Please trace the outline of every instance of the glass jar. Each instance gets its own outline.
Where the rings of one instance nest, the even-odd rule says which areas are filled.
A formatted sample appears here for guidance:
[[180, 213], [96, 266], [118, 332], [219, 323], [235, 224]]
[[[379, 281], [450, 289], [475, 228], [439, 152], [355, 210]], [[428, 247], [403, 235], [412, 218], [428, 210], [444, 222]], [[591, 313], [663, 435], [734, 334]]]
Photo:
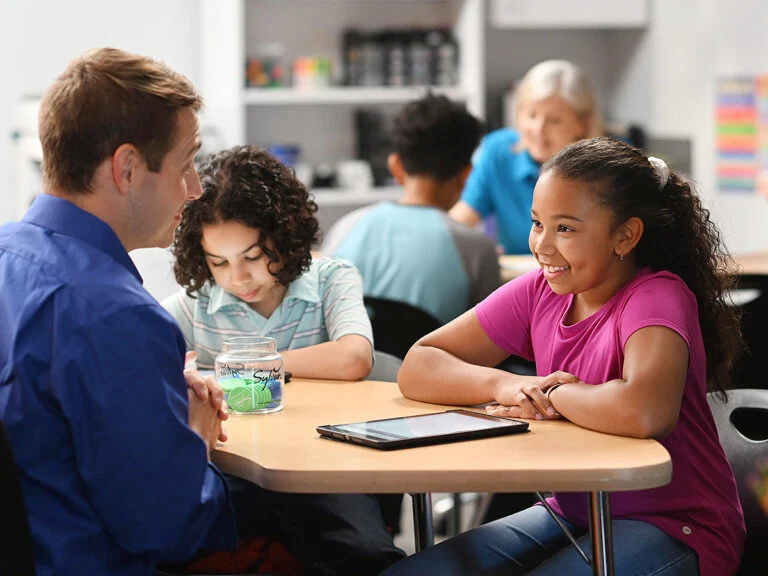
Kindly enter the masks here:
[[283, 356], [277, 351], [275, 339], [270, 337], [234, 337], [225, 339], [222, 345], [222, 352], [215, 358], [215, 376], [223, 390], [230, 412], [239, 414], [272, 413], [283, 409], [284, 372]]

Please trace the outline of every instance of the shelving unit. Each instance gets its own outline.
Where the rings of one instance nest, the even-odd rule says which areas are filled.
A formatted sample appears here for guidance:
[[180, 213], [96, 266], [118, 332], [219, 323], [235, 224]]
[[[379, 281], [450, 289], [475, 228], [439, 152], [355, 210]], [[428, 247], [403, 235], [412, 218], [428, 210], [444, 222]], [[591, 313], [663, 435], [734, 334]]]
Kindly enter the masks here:
[[430, 87], [405, 87], [401, 88], [381, 87], [333, 87], [302, 90], [289, 87], [277, 87], [273, 88], [245, 88], [242, 95], [243, 103], [247, 106], [317, 105], [334, 105], [402, 104], [420, 97], [428, 90], [438, 94], [442, 94], [456, 101], [468, 101], [468, 95], [462, 88]]
[[[267, 144], [267, 138], [286, 139], [299, 134], [306, 139], [327, 137], [328, 131], [308, 123], [301, 117], [297, 125], [294, 106], [324, 106], [322, 113], [336, 132], [350, 124], [350, 106], [399, 105], [423, 94], [428, 87], [389, 87], [363, 88], [338, 86], [308, 90], [290, 87], [268, 88], [244, 88], [245, 61], [260, 45], [278, 43], [286, 47], [285, 61], [301, 55], [327, 55], [336, 65], [335, 80], [339, 81], [342, 58], [341, 36], [344, 29], [373, 30], [398, 27], [405, 28], [448, 26], [452, 29], [459, 45], [459, 85], [454, 87], [435, 87], [431, 90], [465, 102], [473, 113], [484, 117], [483, 34], [485, 19], [485, 0], [201, 0], [201, 89], [206, 101], [208, 115], [221, 130], [221, 141], [228, 145], [243, 143]], [[283, 115], [282, 131], [263, 117]], [[342, 158], [312, 158], [313, 151], [310, 146], [308, 161], [338, 160]]]
[[[355, 156], [354, 109], [362, 107], [391, 111], [426, 92], [426, 87], [386, 87], [364, 88], [340, 86], [343, 30], [353, 28], [364, 31], [398, 28], [450, 27], [459, 47], [459, 85], [430, 89], [464, 103], [479, 118], [497, 120], [500, 97], [507, 83], [523, 74], [532, 64], [547, 58], [568, 58], [585, 67], [594, 80], [604, 112], [615, 120], [631, 120], [620, 113], [641, 98], [636, 87], [623, 84], [622, 68], [632, 64], [632, 55], [649, 19], [648, 0], [502, 0], [199, 0], [201, 29], [201, 91], [206, 101], [206, 120], [217, 128], [217, 143], [223, 146], [248, 143], [265, 146], [276, 144], [299, 145], [301, 163], [335, 163]], [[261, 45], [282, 44], [286, 65], [299, 56], [330, 57], [334, 67], [334, 86], [314, 89], [244, 87], [247, 56], [256, 54]], [[396, 188], [387, 191], [374, 190], [319, 192], [315, 197], [322, 209], [332, 206], [335, 211], [397, 196]]]

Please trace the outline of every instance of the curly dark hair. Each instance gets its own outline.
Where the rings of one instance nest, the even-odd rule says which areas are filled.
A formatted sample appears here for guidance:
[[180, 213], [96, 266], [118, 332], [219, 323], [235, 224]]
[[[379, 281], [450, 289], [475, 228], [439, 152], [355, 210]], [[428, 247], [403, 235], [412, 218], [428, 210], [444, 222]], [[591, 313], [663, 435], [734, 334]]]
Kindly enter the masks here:
[[201, 197], [185, 206], [172, 249], [175, 259], [174, 271], [177, 282], [186, 288], [186, 293], [192, 296], [208, 282], [214, 282], [201, 245], [203, 226], [232, 220], [259, 231], [259, 247], [269, 260], [269, 266], [280, 261], [282, 268], [277, 272], [271, 272], [281, 284], [288, 285], [309, 268], [311, 261], [311, 247], [319, 241], [319, 226], [315, 214], [317, 207], [305, 187], [295, 176], [293, 172], [264, 150], [254, 146], [243, 145], [211, 154], [204, 159], [198, 168], [203, 193]]
[[394, 151], [400, 158], [407, 173], [412, 176], [429, 176], [441, 182], [449, 180], [471, 163], [472, 154], [479, 142], [484, 130], [483, 123], [469, 113], [463, 105], [452, 102], [444, 96], [437, 96], [429, 93], [425, 97], [407, 104], [394, 117], [391, 137]]
[[733, 287], [736, 267], [723, 245], [720, 233], [689, 183], [671, 170], [665, 186], [661, 187], [659, 177], [645, 154], [638, 149], [614, 139], [602, 137], [578, 141], [565, 148], [542, 166], [542, 174], [551, 171], [566, 179], [591, 184], [597, 202], [613, 211], [615, 227], [636, 216], [644, 222], [644, 232], [634, 251], [638, 265], [658, 271], [667, 270], [679, 276], [696, 297], [707, 360], [708, 387], [722, 395], [728, 385], [730, 369], [736, 356], [741, 350], [742, 340], [738, 310], [728, 302], [727, 291]]

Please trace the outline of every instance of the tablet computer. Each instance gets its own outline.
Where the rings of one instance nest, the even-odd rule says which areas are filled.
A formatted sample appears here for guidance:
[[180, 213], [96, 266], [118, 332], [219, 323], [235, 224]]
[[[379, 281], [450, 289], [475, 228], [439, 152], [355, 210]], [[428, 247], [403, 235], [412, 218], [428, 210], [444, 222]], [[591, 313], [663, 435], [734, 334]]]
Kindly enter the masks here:
[[529, 423], [466, 410], [449, 410], [444, 412], [344, 424], [319, 426], [315, 429], [323, 437], [387, 450], [488, 437], [524, 432], [528, 430]]

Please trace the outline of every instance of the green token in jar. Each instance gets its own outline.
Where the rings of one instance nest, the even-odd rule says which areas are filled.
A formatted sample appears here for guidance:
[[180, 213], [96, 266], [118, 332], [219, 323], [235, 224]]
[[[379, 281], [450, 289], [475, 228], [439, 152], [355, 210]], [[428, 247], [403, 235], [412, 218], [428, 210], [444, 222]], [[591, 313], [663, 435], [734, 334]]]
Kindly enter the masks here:
[[235, 388], [230, 391], [228, 396], [227, 403], [230, 409], [236, 412], [248, 412], [264, 408], [270, 405], [272, 398], [271, 392], [268, 388], [253, 384]]

